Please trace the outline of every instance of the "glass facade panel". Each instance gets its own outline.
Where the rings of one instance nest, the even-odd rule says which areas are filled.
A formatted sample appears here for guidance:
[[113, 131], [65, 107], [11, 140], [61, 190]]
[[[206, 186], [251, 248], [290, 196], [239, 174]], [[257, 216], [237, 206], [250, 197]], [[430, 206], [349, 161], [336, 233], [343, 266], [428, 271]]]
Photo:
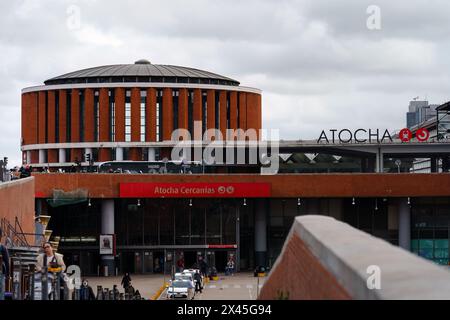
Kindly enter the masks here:
[[159, 214], [160, 232], [160, 245], [174, 245], [174, 211], [172, 206], [166, 201], [161, 200], [159, 210], [160, 216]]
[[125, 105], [125, 142], [131, 142], [131, 92], [130, 90], [126, 90]]
[[196, 207], [195, 202], [191, 211], [191, 244], [194, 245], [202, 245], [206, 244], [205, 237], [205, 209], [202, 207]]
[[220, 244], [221, 242], [221, 209], [219, 204], [216, 206], [212, 206], [208, 212], [206, 217], [207, 227], [206, 231], [207, 237], [207, 244]]
[[[183, 207], [183, 203], [177, 203], [175, 211], [175, 235], [176, 233], [175, 244], [178, 245], [190, 245], [190, 218], [191, 212], [190, 208]], [[185, 202], [186, 200], [183, 199], [176, 202], [181, 202], [181, 201]]]
[[144, 213], [144, 241], [145, 245], [159, 245], [159, 217], [158, 204], [153, 201], [146, 199], [144, 203], [143, 209]]
[[51, 218], [47, 230], [53, 230], [54, 235], [61, 236], [61, 246], [67, 247], [74, 246], [94, 246], [98, 245], [98, 238], [100, 227], [100, 214], [101, 208], [98, 202], [94, 201], [91, 202], [91, 206], [87, 206], [87, 201], [78, 204], [55, 207], [50, 206], [49, 204], [48, 211]]
[[140, 141], [143, 142], [145, 141], [145, 132], [146, 112], [146, 106], [147, 92], [143, 90], [141, 90], [140, 93], [141, 100], [140, 107]]
[[411, 226], [411, 244], [413, 251], [418, 253], [422, 257], [429, 259], [438, 264], [449, 265], [449, 235], [450, 221], [448, 211], [450, 200], [447, 198], [421, 198], [414, 199], [412, 207]]

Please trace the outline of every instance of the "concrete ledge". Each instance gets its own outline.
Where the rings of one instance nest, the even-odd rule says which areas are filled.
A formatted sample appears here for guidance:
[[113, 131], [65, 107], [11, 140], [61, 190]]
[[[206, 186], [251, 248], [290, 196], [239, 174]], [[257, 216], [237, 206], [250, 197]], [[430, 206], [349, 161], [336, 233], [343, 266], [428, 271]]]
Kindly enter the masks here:
[[[444, 266], [438, 266], [413, 254], [363, 232], [333, 218], [322, 216], [302, 216], [296, 218], [281, 253], [274, 266], [260, 294], [259, 299], [281, 299], [285, 298], [294, 299], [450, 299], [450, 271]], [[381, 289], [369, 289], [367, 281], [374, 273], [368, 273], [368, 266], [379, 266]]]
[[32, 183], [30, 182], [34, 180], [34, 177], [31, 176], [31, 177], [24, 178], [10, 181], [4, 182], [0, 182], [0, 190], [8, 188], [12, 188], [20, 186], [25, 184]]

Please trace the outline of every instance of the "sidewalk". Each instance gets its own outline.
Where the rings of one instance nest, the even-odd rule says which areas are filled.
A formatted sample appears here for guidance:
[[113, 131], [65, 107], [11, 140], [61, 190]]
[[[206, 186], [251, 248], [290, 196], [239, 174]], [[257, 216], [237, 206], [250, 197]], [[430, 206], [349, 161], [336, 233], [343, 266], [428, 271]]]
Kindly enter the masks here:
[[[150, 275], [135, 275], [131, 274], [130, 276], [132, 280], [131, 283], [135, 290], [139, 290], [141, 296], [147, 300], [151, 298], [160, 288], [163, 284], [164, 277], [162, 274]], [[88, 281], [93, 290], [95, 295], [97, 294], [97, 286], [100, 285], [104, 288], [112, 289], [114, 284], [116, 284], [120, 292], [125, 292], [121, 284], [122, 276], [112, 277], [87, 277]], [[168, 278], [166, 274], [166, 282]]]

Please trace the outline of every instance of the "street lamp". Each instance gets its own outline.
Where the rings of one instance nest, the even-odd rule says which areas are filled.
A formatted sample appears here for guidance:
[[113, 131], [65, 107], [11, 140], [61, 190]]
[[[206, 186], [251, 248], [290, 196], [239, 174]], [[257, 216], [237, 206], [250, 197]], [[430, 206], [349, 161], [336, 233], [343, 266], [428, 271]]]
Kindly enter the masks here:
[[395, 165], [397, 165], [398, 169], [398, 173], [400, 173], [400, 169], [401, 163], [402, 163], [400, 159], [398, 159], [395, 161]]

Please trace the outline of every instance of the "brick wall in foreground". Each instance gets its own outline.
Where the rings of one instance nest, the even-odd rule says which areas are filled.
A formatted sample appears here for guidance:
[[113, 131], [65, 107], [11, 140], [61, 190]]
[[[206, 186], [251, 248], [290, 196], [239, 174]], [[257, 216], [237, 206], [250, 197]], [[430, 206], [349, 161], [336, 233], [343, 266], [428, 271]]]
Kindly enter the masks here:
[[287, 298], [290, 300], [315, 299], [331, 299], [335, 300], [350, 299], [349, 295], [336, 280], [334, 276], [329, 272], [324, 267], [305, 245], [305, 243], [294, 233], [285, 248], [278, 267], [272, 271], [269, 284], [264, 286], [260, 294], [259, 299], [267, 300]]
[[[27, 178], [4, 183], [0, 183], [0, 218], [6, 218], [14, 227], [15, 218], [17, 217], [24, 233], [34, 233], [35, 225], [34, 219], [35, 217], [35, 209], [34, 194], [35, 182], [33, 177]], [[1, 240], [4, 241], [5, 237]], [[31, 240], [30, 236], [28, 240]]]
[[[259, 299], [330, 299], [388, 300], [395, 299], [413, 300], [418, 299], [450, 300], [450, 270], [444, 268], [380, 239], [354, 228], [347, 224], [325, 216], [306, 215], [295, 218], [294, 223], [284, 245], [283, 249], [260, 292]], [[374, 272], [374, 267], [378, 270], [376, 277], [380, 280], [374, 288]]]

